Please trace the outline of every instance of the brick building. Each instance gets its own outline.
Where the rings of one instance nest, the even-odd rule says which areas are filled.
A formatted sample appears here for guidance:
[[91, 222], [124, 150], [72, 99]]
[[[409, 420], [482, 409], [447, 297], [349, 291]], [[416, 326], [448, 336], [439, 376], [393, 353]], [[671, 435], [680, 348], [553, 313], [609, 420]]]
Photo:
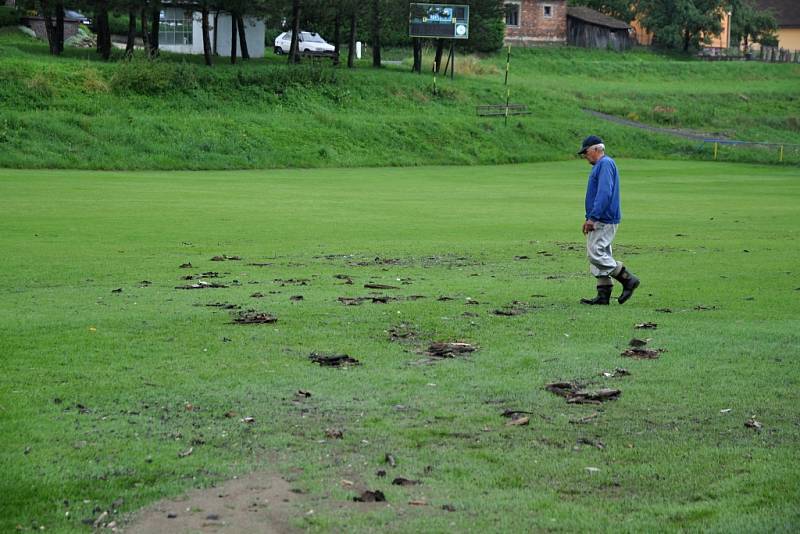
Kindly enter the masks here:
[[520, 46], [530, 46], [546, 44], [567, 44], [567, 9], [566, 0], [509, 0], [505, 2], [506, 24], [506, 44]]

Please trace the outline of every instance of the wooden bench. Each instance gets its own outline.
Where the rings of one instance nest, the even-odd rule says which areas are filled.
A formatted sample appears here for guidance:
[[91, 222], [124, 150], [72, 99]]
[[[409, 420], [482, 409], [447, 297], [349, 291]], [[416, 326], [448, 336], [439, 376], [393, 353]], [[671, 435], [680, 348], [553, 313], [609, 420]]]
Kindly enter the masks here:
[[478, 116], [497, 116], [526, 115], [531, 114], [527, 105], [517, 104], [509, 104], [508, 106], [504, 105], [482, 105], [476, 106], [476, 112]]

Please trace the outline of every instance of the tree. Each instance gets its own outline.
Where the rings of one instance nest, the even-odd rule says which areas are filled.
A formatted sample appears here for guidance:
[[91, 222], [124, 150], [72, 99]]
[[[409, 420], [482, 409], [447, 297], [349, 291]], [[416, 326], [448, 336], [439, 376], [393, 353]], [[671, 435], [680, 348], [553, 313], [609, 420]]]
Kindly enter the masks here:
[[299, 63], [300, 58], [299, 57], [298, 43], [300, 28], [301, 2], [300, 0], [292, 0], [292, 13], [291, 17], [292, 25], [292, 35], [288, 60], [289, 64], [294, 64]]
[[[60, 55], [63, 50], [63, 42], [64, 38], [63, 25], [64, 7], [61, 1], [52, 2], [48, 0], [37, 0], [36, 7], [44, 20], [45, 29], [48, 42], [49, 50], [51, 55]], [[55, 15], [56, 21], [52, 20]]]
[[753, 42], [771, 41], [774, 37], [777, 27], [777, 22], [773, 13], [769, 10], [765, 11], [758, 8], [752, 0], [729, 0], [732, 14], [730, 31], [731, 41], [742, 45], [746, 53]]
[[719, 35], [722, 29], [722, 16], [727, 0], [640, 0], [639, 7], [642, 24], [654, 37], [654, 43], [665, 48], [681, 49], [685, 52], [689, 51], [690, 47], [698, 47], [702, 39], [712, 35]]
[[381, 68], [381, 13], [382, 9], [381, 0], [372, 0], [372, 16], [371, 39], [373, 61], [372, 62], [372, 66], [376, 68]]
[[637, 17], [638, 0], [569, 0], [569, 5], [583, 6], [588, 7], [605, 14], [629, 23]]

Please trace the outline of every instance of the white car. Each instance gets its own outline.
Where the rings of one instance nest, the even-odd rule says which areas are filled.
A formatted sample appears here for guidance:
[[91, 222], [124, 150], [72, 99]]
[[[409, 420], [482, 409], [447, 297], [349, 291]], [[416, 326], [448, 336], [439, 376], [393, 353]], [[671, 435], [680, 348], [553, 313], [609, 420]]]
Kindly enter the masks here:
[[[298, 41], [298, 51], [302, 54], [331, 54], [335, 51], [335, 47], [327, 42], [317, 33], [301, 31]], [[282, 33], [275, 39], [274, 46], [274, 52], [279, 55], [290, 52], [292, 31]]]

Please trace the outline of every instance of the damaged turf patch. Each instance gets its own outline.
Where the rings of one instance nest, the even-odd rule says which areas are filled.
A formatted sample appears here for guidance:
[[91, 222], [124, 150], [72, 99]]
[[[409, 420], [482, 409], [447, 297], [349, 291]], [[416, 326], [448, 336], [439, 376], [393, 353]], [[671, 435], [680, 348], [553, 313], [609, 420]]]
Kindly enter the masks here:
[[278, 318], [266, 312], [259, 312], [252, 310], [244, 311], [234, 316], [233, 322], [237, 324], [272, 324], [277, 322]]
[[360, 363], [357, 359], [353, 358], [346, 354], [328, 354], [313, 352], [309, 355], [309, 359], [313, 362], [325, 367], [342, 367], [354, 365], [360, 365]]
[[425, 353], [429, 356], [435, 358], [452, 358], [469, 354], [476, 351], [478, 348], [471, 344], [462, 342], [432, 342], [429, 346]]
[[594, 391], [585, 390], [578, 384], [571, 382], [556, 382], [545, 385], [545, 389], [555, 394], [565, 398], [568, 403], [573, 404], [600, 404], [604, 402], [617, 399], [621, 394], [621, 390], [618, 389], [604, 388]]

